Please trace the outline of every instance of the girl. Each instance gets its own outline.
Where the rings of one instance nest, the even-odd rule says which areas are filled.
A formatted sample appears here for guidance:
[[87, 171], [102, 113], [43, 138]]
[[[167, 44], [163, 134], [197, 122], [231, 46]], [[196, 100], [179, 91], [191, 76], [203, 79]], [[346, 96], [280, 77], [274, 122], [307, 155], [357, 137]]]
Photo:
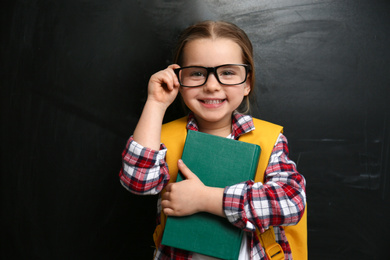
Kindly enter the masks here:
[[[250, 180], [224, 189], [205, 186], [190, 169], [186, 167], [185, 162], [178, 160], [177, 165], [167, 165], [165, 158], [169, 151], [161, 141], [162, 121], [167, 109], [179, 93], [190, 112], [186, 120], [186, 128], [232, 139], [236, 139], [252, 131], [262, 131], [255, 128], [252, 117], [239, 113], [249, 111], [249, 96], [254, 94], [255, 73], [251, 42], [245, 33], [233, 23], [206, 21], [194, 25], [186, 29], [179, 39], [173, 64], [153, 75], [148, 83], [148, 97], [141, 116], [133, 134], [130, 138], [123, 153], [123, 167], [120, 173], [120, 179], [123, 187], [136, 194], [160, 194], [158, 205], [158, 229], [164, 226], [165, 216], [185, 216], [200, 212], [207, 212], [224, 217], [234, 225], [246, 231], [241, 246], [239, 259], [268, 259], [256, 233], [256, 229], [262, 233], [273, 225], [277, 243], [281, 245], [286, 259], [292, 259], [290, 246], [282, 226], [294, 225], [298, 223], [304, 212], [306, 201], [304, 177], [297, 172], [295, 164], [288, 157], [287, 139], [279, 131], [272, 143], [271, 156], [262, 160], [266, 160], [265, 181], [256, 183]], [[155, 233], [156, 249], [154, 259], [212, 259], [209, 257], [161, 245], [159, 238], [161, 231]], [[185, 177], [185, 181], [176, 183], [171, 179], [169, 168], [177, 167]]]

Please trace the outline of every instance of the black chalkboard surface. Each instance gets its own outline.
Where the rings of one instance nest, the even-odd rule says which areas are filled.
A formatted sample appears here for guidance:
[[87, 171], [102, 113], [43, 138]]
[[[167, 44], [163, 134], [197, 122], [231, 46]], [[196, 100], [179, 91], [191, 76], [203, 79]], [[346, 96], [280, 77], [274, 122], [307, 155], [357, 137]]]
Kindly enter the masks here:
[[[236, 23], [247, 32], [254, 45], [257, 70], [256, 98], [252, 111], [254, 116], [284, 126], [290, 149], [290, 155], [307, 181], [309, 244], [309, 259], [382, 259], [387, 255], [386, 244], [389, 228], [390, 132], [389, 102], [390, 98], [390, 2], [385, 0], [261, 1], [199, 1], [125, 1], [117, 0], [25, 1], [17, 0], [4, 2], [1, 9], [0, 84], [1, 108], [1, 182], [1, 228], [0, 259], [147, 259], [153, 256], [152, 235], [155, 223], [156, 197], [142, 197], [131, 194], [120, 186], [118, 176], [121, 165], [121, 153], [136, 124], [146, 97], [147, 82], [151, 74], [167, 66], [171, 60], [171, 48], [179, 31], [195, 21], [207, 19], [227, 20]], [[182, 116], [178, 105], [167, 112], [166, 121]]]

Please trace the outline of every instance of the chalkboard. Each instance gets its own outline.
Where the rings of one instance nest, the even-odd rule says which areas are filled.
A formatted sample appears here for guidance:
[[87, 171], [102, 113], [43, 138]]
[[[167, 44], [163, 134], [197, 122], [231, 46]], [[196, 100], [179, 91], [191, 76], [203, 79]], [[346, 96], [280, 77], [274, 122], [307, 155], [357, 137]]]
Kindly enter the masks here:
[[[155, 223], [156, 196], [136, 196], [126, 191], [119, 183], [118, 175], [121, 164], [121, 153], [136, 124], [146, 97], [146, 87], [150, 75], [170, 64], [173, 46], [178, 32], [190, 24], [200, 20], [210, 19], [234, 22], [247, 32], [254, 45], [257, 70], [257, 93], [252, 112], [255, 117], [283, 125], [289, 142], [290, 155], [307, 181], [309, 259], [381, 259], [385, 256], [390, 214], [387, 209], [389, 204], [390, 90], [390, 2], [383, 0], [365, 0], [223, 1], [212, 0], [206, 1], [125, 1], [115, 0], [25, 1], [17, 0], [3, 2], [1, 10], [1, 86], [1, 189], [1, 227], [0, 258], [5, 259], [151, 259], [153, 254], [152, 235]], [[182, 116], [176, 106], [167, 113], [166, 121]]]

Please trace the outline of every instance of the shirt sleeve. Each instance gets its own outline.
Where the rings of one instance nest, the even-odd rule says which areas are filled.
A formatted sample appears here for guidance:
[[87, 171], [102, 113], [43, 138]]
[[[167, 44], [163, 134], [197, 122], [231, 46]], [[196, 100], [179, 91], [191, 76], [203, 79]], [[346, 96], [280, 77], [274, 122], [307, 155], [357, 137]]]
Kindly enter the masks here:
[[157, 151], [144, 147], [136, 142], [131, 135], [122, 154], [122, 168], [120, 171], [119, 176], [121, 184], [128, 190], [133, 193], [140, 195], [151, 195], [159, 193], [169, 181], [169, 173], [167, 164], [165, 160], [165, 157], [167, 150], [164, 144], [159, 145], [161, 150]]
[[289, 152], [286, 137], [282, 134], [280, 134], [271, 154], [269, 162], [265, 172], [265, 183], [250, 181], [245, 182], [231, 186], [225, 188], [223, 205], [225, 214], [230, 222], [236, 226], [245, 230], [254, 232], [257, 227], [261, 233], [271, 226], [285, 226], [297, 224], [302, 216], [306, 205], [305, 180], [303, 176], [297, 172], [295, 163], [287, 157]]

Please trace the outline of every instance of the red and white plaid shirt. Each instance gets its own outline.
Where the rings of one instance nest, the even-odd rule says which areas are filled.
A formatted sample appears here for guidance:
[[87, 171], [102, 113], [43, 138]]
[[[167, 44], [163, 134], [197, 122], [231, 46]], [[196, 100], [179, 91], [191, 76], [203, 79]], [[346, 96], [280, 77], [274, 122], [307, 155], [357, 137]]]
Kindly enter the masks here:
[[[306, 202], [305, 185], [305, 178], [297, 172], [295, 163], [288, 158], [289, 151], [286, 136], [280, 134], [274, 147], [265, 174], [265, 183], [250, 181], [241, 183], [225, 188], [223, 202], [224, 211], [228, 220], [234, 225], [246, 231], [250, 248], [251, 259], [267, 259], [264, 250], [255, 234], [256, 227], [262, 232], [273, 225], [276, 239], [283, 249], [285, 254], [285, 259], [292, 259], [291, 250], [282, 226], [294, 225], [298, 223], [303, 214]], [[165, 158], [167, 150], [164, 144], [161, 144], [159, 151], [152, 150], [136, 143], [131, 136], [122, 154], [123, 160], [123, 166], [119, 175], [121, 184], [132, 193], [143, 195], [160, 193], [167, 184], [170, 178]], [[233, 113], [232, 120], [232, 134], [228, 138], [238, 139], [241, 135], [254, 130], [252, 116]], [[155, 259], [192, 259], [192, 253], [186, 251], [161, 245], [155, 255]], [[186, 129], [198, 131], [198, 127], [194, 116], [190, 113]], [[161, 196], [158, 201], [157, 214], [157, 223], [160, 224], [161, 204]]]

